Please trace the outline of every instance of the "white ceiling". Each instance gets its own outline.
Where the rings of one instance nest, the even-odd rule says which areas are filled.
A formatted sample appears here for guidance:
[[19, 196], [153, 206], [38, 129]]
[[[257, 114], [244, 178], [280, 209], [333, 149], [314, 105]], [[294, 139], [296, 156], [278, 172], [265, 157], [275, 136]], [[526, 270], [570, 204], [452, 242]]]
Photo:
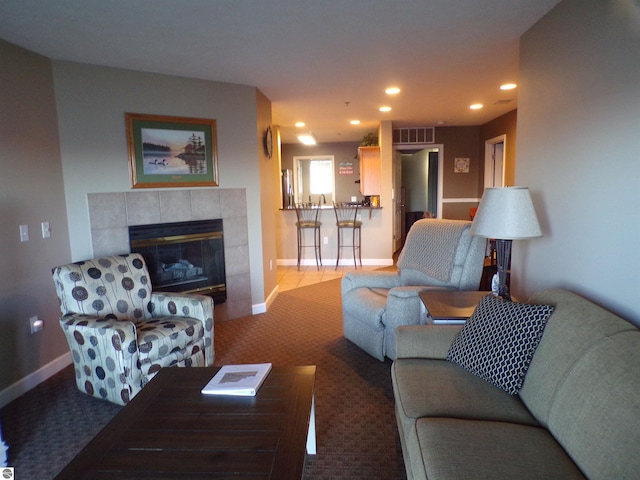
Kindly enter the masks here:
[[[365, 134], [376, 129], [381, 120], [392, 120], [395, 126], [480, 125], [517, 107], [517, 91], [503, 92], [497, 87], [504, 82], [518, 82], [518, 38], [560, 0], [161, 0], [1, 0], [0, 5], [0, 38], [51, 58], [255, 86], [272, 101], [273, 123], [282, 126], [283, 142], [294, 141], [295, 121], [304, 121], [320, 142], [360, 140]], [[403, 91], [392, 99], [383, 90], [393, 84]], [[470, 111], [469, 104], [479, 102], [486, 105], [481, 111]], [[381, 104], [394, 108], [389, 114], [377, 111]], [[362, 123], [356, 127], [349, 125], [349, 120], [358, 118]]]

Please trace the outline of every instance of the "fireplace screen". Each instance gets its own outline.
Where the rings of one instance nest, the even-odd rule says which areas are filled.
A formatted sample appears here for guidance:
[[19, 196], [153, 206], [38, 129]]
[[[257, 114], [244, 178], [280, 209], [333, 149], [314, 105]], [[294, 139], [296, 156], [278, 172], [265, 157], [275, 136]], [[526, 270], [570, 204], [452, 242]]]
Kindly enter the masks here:
[[129, 234], [131, 251], [143, 255], [149, 270], [154, 290], [204, 294], [212, 296], [217, 304], [226, 301], [226, 286], [222, 219], [137, 226], [129, 226]]

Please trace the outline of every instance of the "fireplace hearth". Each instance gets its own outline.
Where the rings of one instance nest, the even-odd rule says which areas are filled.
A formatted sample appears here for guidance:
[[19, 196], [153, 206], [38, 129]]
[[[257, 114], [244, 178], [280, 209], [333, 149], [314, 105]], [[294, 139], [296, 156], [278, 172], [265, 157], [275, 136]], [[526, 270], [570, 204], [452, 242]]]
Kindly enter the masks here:
[[226, 302], [226, 286], [223, 230], [222, 219], [129, 226], [129, 237], [131, 252], [140, 253], [144, 258], [149, 270], [154, 290], [202, 294], [211, 296], [216, 304]]

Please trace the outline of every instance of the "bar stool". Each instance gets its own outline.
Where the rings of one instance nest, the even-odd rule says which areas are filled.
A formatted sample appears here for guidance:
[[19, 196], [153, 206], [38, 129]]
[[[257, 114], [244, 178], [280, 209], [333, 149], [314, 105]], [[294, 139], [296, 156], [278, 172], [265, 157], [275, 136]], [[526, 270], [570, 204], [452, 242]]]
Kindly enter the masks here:
[[[317, 268], [321, 265], [321, 236], [320, 232], [321, 222], [317, 220], [320, 211], [319, 204], [310, 204], [296, 204], [295, 207], [297, 218], [296, 226], [297, 228], [297, 241], [298, 251], [297, 268], [300, 269], [301, 257], [303, 248], [314, 248]], [[305, 230], [313, 230], [313, 245], [305, 245]]]
[[[357, 250], [360, 265], [362, 268], [361, 251], [361, 228], [362, 222], [357, 219], [359, 206], [350, 204], [334, 202], [334, 211], [336, 216], [337, 234], [338, 243], [337, 244], [337, 250], [336, 271], [339, 264], [340, 258], [340, 252], [343, 247], [351, 247], [353, 251], [354, 266], [357, 270], [356, 253]], [[352, 229], [352, 240], [351, 245], [344, 245], [344, 234], [341, 232], [346, 229]]]

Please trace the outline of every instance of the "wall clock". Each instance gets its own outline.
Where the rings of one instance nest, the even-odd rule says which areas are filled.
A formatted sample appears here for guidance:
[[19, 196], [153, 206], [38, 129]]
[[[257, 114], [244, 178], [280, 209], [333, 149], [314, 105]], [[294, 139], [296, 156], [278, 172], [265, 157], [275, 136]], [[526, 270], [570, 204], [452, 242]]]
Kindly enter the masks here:
[[272, 128], [270, 125], [266, 130], [264, 136], [264, 144], [265, 154], [270, 158], [272, 157], [273, 151], [273, 135]]

